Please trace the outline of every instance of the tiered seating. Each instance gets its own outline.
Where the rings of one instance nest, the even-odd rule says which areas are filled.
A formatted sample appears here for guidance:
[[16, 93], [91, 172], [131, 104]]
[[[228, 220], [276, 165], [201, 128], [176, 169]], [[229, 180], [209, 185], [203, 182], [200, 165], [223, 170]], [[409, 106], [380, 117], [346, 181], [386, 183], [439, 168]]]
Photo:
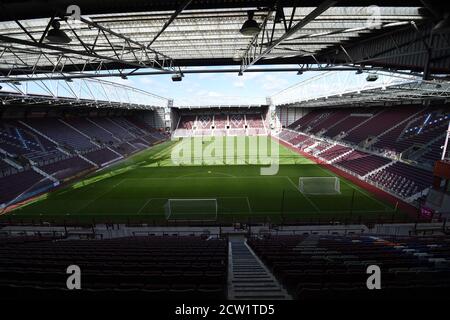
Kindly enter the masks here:
[[310, 111], [309, 113], [295, 121], [287, 127], [290, 129], [295, 130], [302, 130], [306, 128], [307, 124], [308, 124], [313, 121], [323, 113], [320, 111], [312, 110], [314, 111]]
[[305, 135], [298, 134], [289, 140], [289, 144], [290, 143], [293, 145], [298, 145], [303, 143], [307, 140], [311, 138]]
[[331, 148], [320, 154], [320, 157], [326, 160], [328, 160], [330, 161], [342, 155], [351, 150], [351, 148], [339, 145], [336, 145]]
[[406, 198], [424, 190], [432, 185], [432, 176], [431, 172], [402, 163], [398, 162], [370, 176], [369, 179], [370, 180], [394, 193]]
[[208, 129], [211, 127], [212, 123], [212, 118], [208, 115], [202, 115], [200, 116], [199, 116], [197, 121], [198, 127], [198, 128], [203, 129]]
[[229, 120], [230, 128], [243, 128], [244, 124], [244, 119], [242, 115], [238, 114], [232, 114], [234, 115], [230, 115]]
[[129, 122], [135, 125], [135, 126], [148, 133], [153, 137], [158, 140], [163, 140], [167, 139], [167, 137], [164, 133], [159, 131], [141, 119], [136, 117], [126, 117], [125, 119]]
[[[30, 192], [37, 189], [41, 186], [40, 181], [45, 179], [44, 177], [32, 170], [29, 169], [24, 171], [8, 176], [0, 178], [0, 204], [2, 204], [12, 200], [18, 196], [25, 192]], [[42, 182], [49, 186], [52, 183], [49, 181]]]
[[84, 157], [95, 163], [99, 166], [101, 166], [105, 164], [117, 159], [120, 158], [117, 154], [106, 148], [97, 150], [84, 154]]
[[311, 128], [309, 132], [313, 133], [314, 134], [318, 134], [320, 131], [325, 130], [325, 131], [343, 119], [348, 116], [348, 112], [346, 111], [338, 110], [334, 110], [332, 111], [322, 111], [324, 112], [322, 117], [318, 118], [320, 121], [317, 120], [314, 122], [309, 123], [308, 126]]
[[119, 125], [112, 120], [108, 118], [92, 118], [94, 119], [90, 119], [101, 127], [113, 134], [116, 137], [123, 140], [130, 140], [136, 137], [133, 135], [128, 131], [124, 128]]
[[146, 132], [137, 126], [130, 122], [125, 118], [121, 117], [115, 117], [110, 119], [117, 124], [124, 128], [134, 135], [136, 136], [140, 136], [148, 134], [148, 132]]
[[182, 116], [180, 121], [179, 124], [178, 128], [183, 129], [191, 130], [194, 126], [196, 118], [196, 116]]
[[[374, 236], [356, 236], [307, 235], [303, 236], [275, 236], [265, 239], [253, 239], [248, 242], [253, 249], [291, 293], [295, 298], [302, 299], [358, 299], [377, 298], [381, 299], [430, 298], [430, 294], [437, 297], [443, 294], [447, 294], [450, 287], [450, 242], [448, 237], [440, 237], [428, 242], [415, 244], [416, 238], [408, 238], [404, 241], [397, 239], [385, 239]], [[378, 265], [382, 271], [382, 290], [368, 290], [366, 286], [367, 275], [366, 270], [369, 265]], [[447, 260], [447, 264], [437, 267], [431, 258], [439, 257]]]
[[[78, 152], [85, 157], [99, 166], [121, 158], [119, 155], [104, 147], [99, 147], [98, 144], [106, 144], [123, 155], [128, 155], [157, 142], [168, 138], [136, 117], [131, 120], [120, 117], [116, 117], [112, 120], [108, 118], [93, 118], [102, 125], [97, 125], [85, 118], [68, 117], [61, 122], [58, 118], [30, 119], [24, 120], [25, 123], [39, 131], [40, 135], [16, 120], [9, 120], [0, 122], [0, 147], [9, 155], [2, 155], [0, 162], [0, 175], [2, 184], [5, 188], [0, 197], [0, 204], [7, 200], [11, 200], [19, 194], [25, 191], [25, 195], [40, 188], [49, 186], [53, 183], [46, 179], [44, 175], [29, 169], [33, 164], [48, 174], [54, 175], [58, 179], [65, 179], [76, 175], [94, 167], [93, 165], [77, 156]], [[6, 164], [2, 159], [6, 157], [11, 158], [25, 168], [23, 172], [17, 173], [16, 169]], [[64, 152], [58, 150], [56, 145], [40, 134], [48, 136], [65, 148]], [[122, 140], [130, 140], [134, 145], [125, 142]], [[42, 183], [34, 184], [44, 179]], [[134, 134], [127, 131], [129, 128]], [[112, 134], [109, 130], [113, 130]]]
[[311, 153], [316, 154], [317, 154], [324, 151], [326, 149], [332, 146], [332, 144], [327, 142], [321, 141], [320, 141], [318, 145], [313, 148], [315, 149], [311, 150]]
[[27, 119], [25, 122], [29, 125], [37, 130], [42, 133], [66, 147], [72, 148], [76, 150], [87, 150], [96, 148], [96, 146], [92, 144], [89, 138], [87, 138], [78, 132], [66, 125], [61, 122], [55, 118], [45, 118], [43, 119]]
[[239, 114], [233, 114], [229, 116], [229, 122], [230, 128], [228, 132], [232, 135], [243, 135], [245, 134], [244, 123], [244, 119], [243, 115]]
[[214, 116], [214, 124], [215, 128], [214, 133], [216, 136], [225, 136], [227, 131], [226, 130], [228, 118], [226, 115], [219, 114]]
[[0, 158], [0, 177], [1, 177], [12, 174], [17, 172], [17, 170], [16, 169], [5, 162]]
[[434, 167], [434, 163], [438, 160], [440, 160], [442, 155], [443, 150], [441, 148], [445, 143], [446, 136], [444, 134], [442, 137], [437, 140], [429, 146], [430, 150], [426, 153], [421, 156], [419, 160], [419, 162], [425, 161], [428, 162]]
[[63, 180], [64, 179], [69, 178], [79, 173], [94, 167], [86, 161], [77, 156], [69, 158], [39, 167], [45, 172], [53, 176], [59, 180]]
[[328, 129], [324, 134], [325, 135], [331, 138], [332, 138], [342, 133], [342, 132], [346, 133], [354, 127], [367, 120], [368, 118], [367, 116], [363, 116], [356, 114], [352, 114], [350, 113], [348, 117], [341, 121], [337, 123], [333, 126]]
[[425, 145], [443, 134], [448, 125], [449, 114], [442, 115], [440, 112], [431, 112], [425, 111], [413, 121], [403, 124], [384, 135], [382, 135], [374, 146], [381, 149], [392, 150], [396, 152], [401, 152], [416, 144], [419, 145]]
[[282, 130], [284, 131], [280, 132], [279, 137], [281, 139], [288, 142], [292, 139], [298, 136], [298, 134], [294, 132], [286, 130]]
[[[407, 164], [397, 164], [368, 177], [369, 181], [402, 197], [407, 198], [420, 192], [431, 186], [432, 169], [435, 163], [441, 156], [441, 147], [444, 143], [446, 130], [450, 116], [446, 106], [394, 106], [370, 111], [374, 115], [370, 118], [365, 110], [353, 108], [334, 110], [314, 110], [293, 123], [290, 127], [309, 135], [309, 139], [300, 138], [291, 133], [283, 132], [278, 136], [283, 140], [292, 143], [302, 150], [327, 161], [331, 161], [354, 148], [341, 146], [342, 141], [350, 144], [355, 144], [357, 148], [368, 152], [354, 151], [338, 160], [335, 164], [360, 176], [364, 176], [392, 161], [399, 158], [410, 161], [427, 170], [419, 169]], [[336, 145], [330, 148], [331, 141], [325, 142], [319, 140], [316, 136], [325, 136], [329, 138], [339, 137]]]
[[122, 143], [112, 148], [116, 151], [123, 155], [129, 155], [137, 151], [138, 148], [128, 143]]
[[111, 133], [98, 126], [94, 123], [82, 118], [70, 118], [63, 120], [66, 122], [75, 127], [79, 130], [85, 134], [89, 136], [95, 141], [99, 143], [110, 144], [117, 143], [118, 139], [113, 137]]
[[250, 135], [257, 135], [266, 134], [266, 131], [264, 127], [263, 118], [262, 120], [261, 114], [248, 114], [247, 116], [246, 114], [247, 129], [247, 133]]
[[38, 152], [44, 153], [49, 150], [53, 150], [57, 147], [54, 144], [44, 138], [39, 137], [35, 134], [31, 133], [29, 129], [24, 129], [22, 125], [17, 122], [11, 121], [0, 123], [0, 148], [13, 155], [25, 155]]
[[17, 132], [25, 142], [28, 148], [29, 149], [23, 150], [19, 153], [25, 158], [36, 163], [41, 165], [49, 161], [56, 161], [61, 159], [65, 157], [65, 156], [61, 151], [57, 150], [57, 146], [52, 142], [44, 137], [33, 132], [28, 128], [22, 124], [18, 121], [8, 121], [4, 123], [6, 123], [13, 128], [13, 131]]
[[133, 134], [141, 139], [143, 139], [146, 144], [151, 145], [158, 141], [164, 141], [169, 137], [165, 133], [161, 131], [156, 129], [141, 119], [136, 117], [117, 117], [113, 120], [124, 128], [126, 128]]
[[4, 294], [20, 297], [27, 294], [40, 295], [63, 295], [69, 293], [66, 288], [67, 275], [65, 271], [68, 264], [80, 264], [83, 272], [82, 281], [83, 295], [101, 295], [140, 294], [152, 299], [224, 299], [226, 294], [227, 268], [227, 242], [223, 240], [205, 240], [199, 237], [181, 236], [182, 237], [147, 237], [83, 241], [84, 240], [15, 242], [1, 241], [0, 246], [0, 291]]
[[376, 115], [363, 125], [351, 131], [348, 135], [344, 137], [344, 140], [357, 144], [362, 141], [372, 136], [377, 136], [382, 133], [399, 123], [401, 121], [410, 117], [417, 112], [417, 108], [406, 107], [401, 108], [386, 109]]
[[214, 118], [214, 124], [216, 129], [225, 129], [227, 124], [227, 119], [229, 118], [225, 115], [219, 114], [221, 115], [215, 115]]
[[248, 114], [247, 116], [246, 114], [246, 119], [248, 127], [253, 128], [264, 128], [263, 121], [260, 114]]
[[361, 176], [363, 176], [376, 169], [388, 164], [391, 160], [378, 156], [354, 150], [349, 154], [340, 159], [335, 164], [343, 167]]

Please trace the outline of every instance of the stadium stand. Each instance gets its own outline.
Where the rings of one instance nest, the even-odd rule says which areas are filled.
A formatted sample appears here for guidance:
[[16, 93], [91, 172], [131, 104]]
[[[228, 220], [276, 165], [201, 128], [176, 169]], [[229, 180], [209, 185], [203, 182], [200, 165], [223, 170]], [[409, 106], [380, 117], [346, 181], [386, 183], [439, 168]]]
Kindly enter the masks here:
[[440, 159], [442, 146], [445, 139], [445, 133], [450, 115], [444, 106], [439, 105], [430, 107], [416, 106], [408, 106], [390, 107], [370, 111], [366, 113], [358, 112], [353, 108], [334, 110], [313, 110], [284, 129], [277, 135], [282, 140], [317, 158], [352, 174], [388, 192], [408, 201], [413, 201], [426, 194], [432, 183], [432, 170], [436, 161]]
[[[239, 318], [250, 319], [305, 317], [309, 306], [312, 314], [364, 318], [388, 307], [399, 307], [401, 317], [425, 307], [427, 317], [440, 315], [438, 307], [448, 308], [450, 291], [450, 8], [444, 1], [341, 1], [329, 0], [307, 1], [184, 0], [154, 1], [126, 0], [106, 1], [8, 0], [0, 4], [0, 300], [17, 299], [18, 308], [8, 301], [2, 305], [4, 317], [19, 315], [24, 311], [63, 318], [80, 310], [85, 318], [97, 310], [103, 319], [125, 307], [125, 318], [141, 307], [151, 319]], [[55, 313], [61, 299], [68, 298], [71, 307]], [[272, 300], [322, 300], [318, 303], [279, 302]], [[413, 303], [385, 303], [377, 300], [418, 300]], [[247, 301], [218, 303], [222, 299]], [[93, 301], [94, 309], [81, 310]], [[82, 287], [70, 288], [78, 279]], [[107, 300], [104, 308], [96, 298]], [[39, 305], [34, 309], [27, 298]], [[329, 300], [340, 300], [335, 307]]]
[[29, 119], [24, 122], [26, 124], [33, 130], [33, 128], [37, 132], [43, 136], [56, 142], [61, 145], [61, 146], [70, 150], [79, 150], [81, 151], [94, 149], [96, 146], [92, 143], [90, 139], [83, 135], [75, 129], [70, 127], [64, 123], [61, 119], [53, 119], [50, 118], [46, 119]]
[[[37, 299], [74, 297], [78, 292], [69, 292], [65, 286], [67, 275], [65, 271], [68, 261], [81, 265], [83, 269], [83, 296], [91, 298], [138, 296], [159, 300], [175, 299], [192, 300], [210, 300], [225, 299], [237, 284], [252, 283], [253, 294], [274, 294], [285, 288], [292, 298], [303, 300], [327, 299], [342, 300], [378, 299], [383, 300], [402, 300], [407, 296], [412, 299], [436, 298], [441, 299], [447, 296], [450, 285], [450, 238], [444, 235], [430, 236], [397, 236], [370, 234], [324, 234], [306, 233], [302, 235], [283, 235], [267, 234], [263, 236], [253, 234], [243, 243], [231, 239], [201, 236], [142, 236], [115, 238], [102, 240], [80, 240], [42, 236], [3, 237], [0, 243], [0, 292], [7, 293], [9, 298], [23, 298], [32, 296]], [[382, 290], [367, 290], [366, 283], [367, 275], [366, 270], [369, 265], [378, 265], [383, 271]], [[257, 274], [264, 271], [266, 275], [261, 274], [272, 287], [266, 287], [258, 279]], [[247, 261], [259, 259], [264, 265], [251, 267]], [[232, 257], [242, 257], [236, 261], [228, 259], [230, 245], [235, 252]], [[235, 284], [227, 281], [229, 270], [233, 270]], [[244, 295], [250, 291], [245, 291], [232, 293]], [[274, 280], [269, 279], [271, 273], [275, 276]]]
[[432, 183], [432, 176], [430, 172], [404, 163], [398, 162], [369, 176], [368, 179], [385, 188], [404, 197], [408, 197], [420, 191], [430, 187]]
[[4, 187], [0, 200], [0, 205], [4, 205], [23, 193], [20, 200], [52, 187], [55, 182], [59, 180], [63, 181], [88, 171], [104, 166], [161, 141], [167, 140], [167, 136], [136, 117], [86, 118], [72, 116], [68, 118], [38, 118], [19, 120], [5, 120], [0, 122], [0, 151], [1, 157], [0, 178]]
[[258, 110], [260, 112], [240, 110], [237, 108], [228, 112], [222, 111], [218, 111], [213, 108], [209, 109], [204, 109], [191, 114], [183, 109], [173, 135], [175, 137], [206, 136], [228, 136], [263, 135], [268, 135], [268, 131], [264, 122], [264, 114], [267, 110]]
[[0, 290], [17, 297], [30, 296], [37, 296], [41, 298], [59, 296], [59, 299], [70, 292], [64, 287], [66, 276], [66, 261], [78, 262], [83, 268], [83, 292], [94, 299], [99, 293], [103, 296], [138, 293], [155, 300], [176, 299], [191, 299], [214, 300], [226, 298], [227, 250], [227, 242], [219, 239], [204, 239], [200, 237], [182, 236], [184, 237], [140, 237], [85, 241], [75, 240], [54, 241], [44, 237], [8, 238], [0, 243]]
[[340, 159], [333, 164], [339, 165], [361, 176], [363, 176], [370, 172], [387, 164], [392, 161], [391, 160], [378, 156], [365, 153], [359, 151], [353, 150], [353, 151]]
[[0, 178], [0, 203], [5, 203], [9, 201], [13, 200], [18, 197], [24, 192], [29, 192], [33, 190], [38, 190], [44, 186], [51, 186], [51, 181], [47, 180], [45, 177], [31, 169], [28, 169], [21, 172], [16, 173], [2, 178]]
[[[401, 299], [407, 295], [413, 298], [424, 298], [428, 295], [434, 296], [445, 295], [450, 286], [450, 239], [446, 237], [414, 237], [396, 238], [373, 235], [355, 235], [351, 236], [331, 235], [305, 235], [301, 236], [273, 236], [263, 239], [253, 238], [249, 241], [250, 245], [291, 293], [296, 299], [332, 299], [355, 300], [371, 298], [386, 299]], [[365, 272], [368, 266], [375, 264], [383, 270], [383, 291], [369, 291], [365, 285], [366, 276]]]

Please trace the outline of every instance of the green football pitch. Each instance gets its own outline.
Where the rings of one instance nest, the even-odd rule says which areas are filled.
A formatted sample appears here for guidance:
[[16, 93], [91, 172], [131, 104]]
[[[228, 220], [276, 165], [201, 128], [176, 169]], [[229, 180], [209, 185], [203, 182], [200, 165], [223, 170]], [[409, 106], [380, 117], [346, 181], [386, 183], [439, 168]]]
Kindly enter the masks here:
[[[169, 141], [139, 153], [123, 161], [70, 184], [36, 198], [2, 215], [3, 219], [36, 220], [47, 221], [144, 222], [165, 223], [169, 220], [235, 222], [321, 222], [377, 221], [377, 219], [403, 219], [407, 216], [396, 209], [394, 205], [379, 199], [369, 192], [340, 177], [340, 192], [328, 194], [312, 194], [301, 192], [299, 186], [299, 177], [334, 177], [334, 174], [267, 137], [249, 138], [186, 138], [175, 141]], [[275, 157], [280, 164], [275, 174], [261, 175], [261, 168], [268, 168]], [[192, 200], [183, 202], [183, 206], [189, 209], [177, 213], [179, 206], [168, 207], [169, 199]], [[208, 202], [194, 201], [196, 199], [208, 199]], [[204, 214], [206, 209], [211, 214]]]

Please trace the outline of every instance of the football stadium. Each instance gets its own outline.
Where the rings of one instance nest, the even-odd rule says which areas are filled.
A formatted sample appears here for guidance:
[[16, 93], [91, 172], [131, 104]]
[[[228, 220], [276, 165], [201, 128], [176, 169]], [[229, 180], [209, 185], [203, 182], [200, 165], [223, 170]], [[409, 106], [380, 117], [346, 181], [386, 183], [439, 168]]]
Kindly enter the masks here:
[[[450, 298], [450, 9], [431, 1], [247, 1], [233, 0], [101, 1], [11, 0], [0, 5], [0, 298], [9, 300], [138, 299], [169, 302], [174, 306], [164, 311], [173, 316], [271, 316], [282, 313], [284, 307], [298, 308], [306, 301], [441, 300]], [[222, 300], [222, 310], [205, 307]]]

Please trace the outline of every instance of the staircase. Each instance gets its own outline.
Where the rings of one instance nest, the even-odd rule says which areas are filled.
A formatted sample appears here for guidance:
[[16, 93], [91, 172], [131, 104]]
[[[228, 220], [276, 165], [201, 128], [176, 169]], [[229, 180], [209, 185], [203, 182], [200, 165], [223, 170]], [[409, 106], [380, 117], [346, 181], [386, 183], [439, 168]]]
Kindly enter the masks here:
[[337, 145], [335, 144], [337, 143], [332, 143], [331, 145], [324, 149], [318, 152], [316, 155], [317, 156], [327, 151]]
[[251, 248], [247, 245], [246, 240], [243, 236], [238, 236], [234, 237], [230, 237], [229, 246], [228, 299], [237, 300], [275, 300], [290, 300], [291, 298], [275, 278], [254, 253]]
[[33, 165], [32, 168], [32, 170], [40, 174], [46, 178], [52, 181], [52, 182], [56, 184], [54, 185], [59, 184], [59, 180], [57, 179], [51, 175], [50, 175], [36, 166]]
[[312, 150], [319, 145], [319, 142], [316, 142], [314, 143], [308, 147], [303, 150], [308, 153]]
[[335, 158], [331, 159], [333, 160], [327, 161], [327, 162], [331, 164], [336, 162], [341, 159], [353, 152], [355, 149], [354, 150], [353, 148], [348, 151], [340, 155]]

